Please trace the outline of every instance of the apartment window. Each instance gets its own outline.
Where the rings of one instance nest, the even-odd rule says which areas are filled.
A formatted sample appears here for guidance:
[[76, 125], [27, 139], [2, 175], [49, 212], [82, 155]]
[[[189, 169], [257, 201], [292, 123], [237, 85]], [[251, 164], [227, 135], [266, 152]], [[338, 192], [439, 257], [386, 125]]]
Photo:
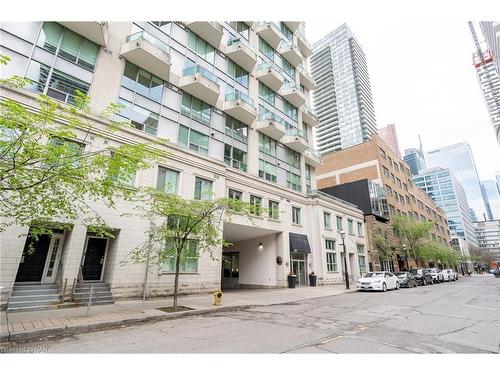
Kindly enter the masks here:
[[261, 82], [259, 82], [259, 96], [261, 96], [265, 102], [266, 102], [274, 106], [275, 106], [275, 99], [276, 95], [274, 91], [267, 86]]
[[213, 190], [213, 182], [199, 177], [196, 177], [195, 182], [195, 186], [194, 199], [199, 200], [209, 200], [212, 198]]
[[246, 144], [247, 142], [248, 130], [248, 126], [240, 121], [230, 116], [226, 115], [225, 122], [225, 134], [229, 136]]
[[[48, 140], [47, 145], [52, 148], [53, 156], [52, 160], [46, 160], [45, 164], [46, 164], [48, 168], [58, 166], [67, 165], [76, 168], [79, 166], [85, 147], [85, 144], [58, 137], [53, 137]], [[0, 132], [0, 140], [5, 139]], [[6, 137], [8, 133], [4, 132]], [[15, 134], [11, 133], [11, 137]]]
[[70, 61], [86, 69], [93, 71], [94, 69], [100, 47], [96, 44], [85, 38], [63, 27], [59, 24], [54, 22], [44, 22], [37, 44], [38, 45], [52, 53], [57, 53], [58, 56]]
[[246, 161], [247, 157], [247, 153], [231, 145], [225, 144], [224, 157], [224, 162], [228, 165], [232, 167], [243, 171], [247, 171], [247, 163]]
[[396, 182], [398, 187], [402, 188], [402, 184], [400, 179], [398, 178], [396, 178]]
[[385, 151], [381, 148], [379, 148], [379, 154], [383, 159], [387, 159]]
[[159, 119], [159, 115], [144, 108], [125, 100], [120, 98], [118, 102], [122, 107], [117, 115], [122, 118], [130, 121], [131, 124], [137, 129], [149, 134], [156, 135], [157, 133]]
[[45, 93], [52, 98], [59, 101], [71, 104], [75, 104], [74, 98], [77, 91], [87, 94], [91, 85], [74, 77], [53, 68], [52, 74], [50, 74], [50, 67], [34, 60], [32, 60], [27, 71], [26, 78], [29, 78], [33, 82], [27, 87], [33, 91]]
[[280, 28], [282, 33], [285, 37], [287, 39], [290, 41], [294, 40], [293, 39], [293, 32], [288, 28], [284, 22], [280, 22]]
[[233, 61], [229, 60], [228, 65], [228, 75], [231, 77], [235, 79], [235, 81], [242, 85], [243, 87], [248, 88], [249, 78], [249, 73], [244, 69], [235, 63]]
[[235, 189], [229, 189], [228, 192], [228, 198], [238, 200], [242, 200], [243, 194], [241, 191], [233, 190]]
[[269, 216], [270, 218], [275, 220], [279, 220], [279, 202], [269, 200], [268, 206], [269, 208]]
[[388, 178], [389, 178], [389, 171], [384, 165], [382, 168], [384, 176]]
[[158, 28], [163, 32], [169, 35], [171, 30], [172, 22], [170, 21], [150, 21], [151, 25], [152, 24]]
[[363, 231], [363, 223], [359, 222], [357, 222], [357, 230], [358, 236], [362, 237], [364, 236]]
[[234, 22], [230, 22], [230, 25], [241, 35], [246, 39], [249, 40], [249, 25], [244, 22], [240, 21], [236, 21]]
[[[185, 273], [193, 273], [197, 272], [198, 268], [198, 241], [196, 240], [188, 239], [186, 245], [186, 247], [181, 256], [180, 263], [180, 272]], [[165, 262], [163, 263], [162, 270], [164, 272], [171, 273], [175, 272], [175, 252], [174, 243], [172, 239], [166, 243], [166, 248], [168, 251], [169, 256], [167, 256]]]
[[343, 221], [341, 216], [336, 216], [336, 223], [337, 231], [339, 231], [343, 230]]
[[269, 58], [270, 60], [274, 61], [274, 49], [263, 39], [259, 37], [259, 51]]
[[202, 154], [208, 155], [209, 137], [192, 129], [191, 129], [181, 125], [179, 126], [178, 143], [181, 145]]
[[405, 205], [405, 201], [403, 196], [401, 195], [399, 195], [399, 198], [401, 205]]
[[263, 178], [269, 181], [276, 182], [277, 182], [277, 166], [269, 162], [259, 159], [259, 177]]
[[405, 183], [403, 183], [403, 187], [405, 191], [408, 191], [408, 185]]
[[396, 183], [394, 174], [390, 173], [392, 174], [390, 174], [392, 182], [395, 183]]
[[188, 40], [188, 48], [207, 61], [212, 64], [214, 64], [214, 58], [215, 54], [214, 49], [211, 45], [191, 31], [189, 31]]
[[[136, 171], [135, 171], [131, 173], [125, 172], [127, 171], [120, 170], [111, 175], [111, 180], [116, 183], [122, 186], [127, 187], [133, 188], [135, 183], [136, 175]], [[115, 152], [111, 151], [111, 157], [113, 157]]]
[[364, 252], [364, 245], [357, 245], [358, 259], [358, 261], [360, 272], [365, 272], [366, 270], [366, 260]]
[[276, 141], [272, 139], [266, 135], [259, 133], [259, 150], [267, 154], [272, 156], [276, 156]]
[[393, 167], [393, 161], [389, 156], [387, 159], [389, 163], [389, 166], [392, 167]]
[[389, 209], [391, 217], [393, 215], [395, 215], [395, 207], [391, 205], [389, 205]]
[[307, 164], [305, 164], [305, 173], [306, 187], [306, 191], [307, 193], [311, 193], [312, 190], [311, 185], [311, 166]]
[[180, 172], [163, 167], [160, 166], [158, 169], [157, 189], [167, 194], [177, 194], [178, 190], [178, 185], [179, 173]]
[[301, 191], [301, 176], [297, 174], [287, 171], [287, 187], [288, 187], [296, 191]]
[[327, 229], [332, 229], [331, 214], [326, 212], [323, 213], [324, 224], [324, 228]]
[[257, 196], [251, 195], [250, 196], [250, 205], [251, 205], [250, 209], [250, 213], [255, 215], [260, 216], [262, 212], [262, 198]]
[[301, 208], [297, 207], [292, 207], [292, 223], [294, 224], [301, 225]]
[[326, 252], [326, 258], [327, 272], [337, 272], [337, 265], [336, 258], [336, 254], [332, 252]]
[[349, 219], [347, 220], [348, 224], [348, 234], [350, 235], [354, 235], [354, 233], [353, 220]]
[[184, 92], [183, 94], [181, 108], [181, 113], [186, 116], [190, 118], [205, 124], [209, 125], [211, 121], [212, 108], [209, 104], [202, 101]]
[[410, 198], [407, 196], [405, 196], [405, 200], [407, 205], [410, 205]]
[[125, 67], [124, 74], [122, 78], [122, 85], [127, 88], [158, 103], [161, 102], [164, 84], [163, 80], [127, 61]]
[[283, 110], [286, 115], [296, 121], [298, 120], [298, 109], [290, 103], [288, 101], [284, 100], [284, 103]]
[[300, 153], [297, 152], [287, 147], [285, 147], [285, 158], [287, 163], [297, 168], [300, 168]]

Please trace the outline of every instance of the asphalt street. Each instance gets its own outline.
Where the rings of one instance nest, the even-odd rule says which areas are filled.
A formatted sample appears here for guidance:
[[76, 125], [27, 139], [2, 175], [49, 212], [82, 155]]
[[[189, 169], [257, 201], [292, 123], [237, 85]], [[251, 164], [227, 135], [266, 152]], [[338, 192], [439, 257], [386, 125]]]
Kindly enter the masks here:
[[500, 353], [500, 279], [489, 276], [462, 277], [458, 281], [429, 286], [385, 292], [357, 292], [290, 303], [253, 308], [236, 312], [230, 312], [143, 324], [110, 330], [99, 331], [27, 343], [10, 344], [12, 349], [31, 346], [44, 347], [48, 352], [61, 353]]

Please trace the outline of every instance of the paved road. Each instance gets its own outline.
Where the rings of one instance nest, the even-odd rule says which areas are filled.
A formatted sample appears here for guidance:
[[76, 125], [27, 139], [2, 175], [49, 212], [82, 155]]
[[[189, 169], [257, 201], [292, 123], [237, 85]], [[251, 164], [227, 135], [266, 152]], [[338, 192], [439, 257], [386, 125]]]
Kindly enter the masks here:
[[[285, 353], [500, 353], [500, 278], [476, 276], [438, 285], [386, 292], [358, 292], [291, 303], [254, 308], [238, 312], [225, 313], [144, 324], [111, 330], [100, 331], [31, 343], [27, 346], [47, 346], [49, 352], [76, 353]], [[16, 344], [24, 348], [28, 344]]]

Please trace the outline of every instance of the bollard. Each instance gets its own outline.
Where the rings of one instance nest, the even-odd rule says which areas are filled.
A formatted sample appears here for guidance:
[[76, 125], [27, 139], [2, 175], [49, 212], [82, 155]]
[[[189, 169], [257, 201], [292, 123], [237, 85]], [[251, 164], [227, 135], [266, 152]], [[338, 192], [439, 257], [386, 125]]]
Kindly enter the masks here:
[[91, 303], [92, 301], [93, 291], [94, 285], [92, 285], [91, 288], [89, 296], [87, 308], [86, 312], [86, 316], [89, 316]]

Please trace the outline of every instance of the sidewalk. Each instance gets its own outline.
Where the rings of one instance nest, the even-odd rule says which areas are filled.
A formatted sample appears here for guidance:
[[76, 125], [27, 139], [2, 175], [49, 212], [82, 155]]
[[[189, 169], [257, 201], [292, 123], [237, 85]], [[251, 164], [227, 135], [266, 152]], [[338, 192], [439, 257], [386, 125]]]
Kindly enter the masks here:
[[17, 341], [85, 332], [92, 330], [158, 320], [175, 319], [187, 316], [199, 315], [221, 311], [232, 311], [249, 307], [270, 305], [342, 294], [348, 292], [343, 285], [330, 285], [314, 287], [304, 287], [293, 289], [256, 289], [232, 290], [224, 292], [221, 306], [213, 306], [213, 296], [210, 294], [179, 297], [178, 305], [191, 309], [173, 313], [162, 312], [157, 308], [168, 307], [172, 306], [172, 298], [164, 298], [152, 299], [145, 302], [143, 312], [141, 312], [142, 300], [128, 300], [118, 301], [110, 305], [98, 305], [90, 307], [90, 314], [86, 316], [87, 307], [80, 307], [24, 312], [0, 312], [0, 342]]

